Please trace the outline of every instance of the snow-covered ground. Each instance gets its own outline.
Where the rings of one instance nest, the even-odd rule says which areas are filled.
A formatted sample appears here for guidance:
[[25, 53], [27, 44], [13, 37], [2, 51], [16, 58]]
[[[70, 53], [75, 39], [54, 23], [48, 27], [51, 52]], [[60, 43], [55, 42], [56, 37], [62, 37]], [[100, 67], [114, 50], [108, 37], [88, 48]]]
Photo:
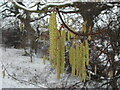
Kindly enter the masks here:
[[[43, 59], [36, 56], [33, 57], [33, 61], [31, 64], [30, 59], [30, 57], [28, 56], [23, 56], [24, 52], [25, 51], [21, 49], [7, 48], [2, 48], [0, 45], [0, 62], [1, 60], [0, 67], [0, 81], [3, 81], [1, 82], [0, 83], [0, 89], [3, 88], [65, 88], [63, 87], [68, 88], [72, 86], [77, 83], [79, 83], [79, 87], [83, 87], [83, 83], [80, 83], [79, 78], [77, 77], [72, 77], [68, 74], [65, 74], [65, 73], [61, 75], [61, 79], [59, 80], [57, 80], [56, 73], [55, 69], [51, 68], [49, 61], [46, 61], [46, 64], [43, 63]], [[87, 85], [89, 88], [93, 88], [96, 83], [92, 81], [90, 81], [89, 85]], [[3, 79], [4, 73], [3, 75], [3, 71], [5, 71], [5, 76]]]
[[[76, 78], [69, 77], [69, 75], [67, 74], [60, 75], [63, 77], [59, 80], [57, 80], [56, 75], [56, 73], [54, 69], [52, 69], [50, 64], [49, 61], [46, 61], [46, 64], [43, 64], [43, 62], [42, 58], [39, 58], [34, 56], [33, 58], [33, 62], [31, 64], [30, 59], [30, 57], [28, 56], [23, 56], [24, 52], [22, 49], [7, 48], [5, 51], [5, 49], [0, 47], [0, 57], [2, 57], [1, 60], [2, 65], [4, 65], [2, 71], [5, 70], [5, 76], [6, 77], [2, 78], [2, 82], [2, 88], [50, 88], [71, 86], [73, 84], [80, 81], [79, 80], [79, 79], [75, 77]], [[2, 73], [1, 72], [0, 77], [3, 77]]]
[[[2, 87], [5, 88], [23, 88], [30, 87], [28, 88], [32, 87], [30, 88], [36, 87], [34, 88], [39, 87], [43, 87], [45, 88], [46, 86], [41, 84], [44, 84], [41, 82], [39, 82], [40, 85], [35, 84], [37, 83], [37, 79], [36, 81], [37, 77], [39, 79], [43, 79], [36, 75], [43, 74], [41, 73], [46, 71], [44, 70], [46, 66], [47, 64], [48, 66], [48, 62], [45, 66], [43, 63], [42, 59], [40, 58], [33, 58], [34, 62], [33, 60], [33, 63], [30, 62], [30, 58], [25, 56], [22, 56], [23, 52], [24, 54], [23, 50], [11, 49], [6, 49], [6, 52], [5, 49], [0, 48], [2, 60], [2, 64], [6, 67], [5, 68], [7, 71], [5, 71], [5, 78], [2, 79]], [[7, 74], [9, 73], [12, 76], [16, 78], [18, 80], [15, 80]], [[4, 68], [2, 69], [4, 70]]]

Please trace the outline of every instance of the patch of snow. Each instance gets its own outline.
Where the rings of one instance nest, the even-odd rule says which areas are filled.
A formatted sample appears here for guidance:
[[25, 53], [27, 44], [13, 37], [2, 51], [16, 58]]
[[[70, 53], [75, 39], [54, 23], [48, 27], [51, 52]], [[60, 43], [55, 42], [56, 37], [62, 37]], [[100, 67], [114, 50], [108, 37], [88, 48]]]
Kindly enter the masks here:
[[[14, 77], [18, 79], [16, 80], [14, 79], [7, 74], [7, 72], [4, 73], [6, 73], [4, 78], [2, 80], [2, 87], [5, 88], [39, 88], [37, 87], [46, 88], [52, 88], [69, 86], [77, 82], [79, 82], [79, 78], [74, 77], [70, 77], [68, 78], [69, 75], [64, 73], [65, 74], [61, 74], [61, 79], [59, 80], [57, 80], [57, 77], [55, 69], [51, 68], [49, 61], [46, 61], [46, 64], [43, 64], [43, 62], [42, 58], [39, 58], [34, 56], [33, 58], [33, 62], [31, 64], [30, 59], [30, 57], [28, 56], [21, 56], [24, 54], [24, 50], [20, 49], [8, 48], [4, 49], [0, 48], [2, 60], [1, 60], [3, 65], [4, 65], [9, 74]], [[0, 75], [1, 77], [3, 76], [1, 75]]]
[[12, 88], [10, 87], [14, 88], [12, 87], [17, 88], [40, 88], [36, 86], [23, 83], [21, 83], [18, 81], [16, 81], [12, 79], [5, 77], [2, 82], [3, 86], [2, 84], [2, 88]]
[[[31, 88], [35, 87], [34, 88], [36, 87], [47, 88], [45, 85], [39, 84], [37, 87], [37, 84], [36, 85], [36, 86], [29, 83], [32, 83], [37, 83], [39, 82], [34, 82], [38, 80], [33, 80], [38, 76], [36, 75], [42, 73], [44, 69], [46, 66], [48, 64], [50, 64], [47, 62], [45, 63], [48, 63], [45, 65], [43, 64], [43, 60], [40, 58], [33, 58], [33, 63], [30, 62], [30, 58], [26, 56], [22, 56], [23, 52], [23, 50], [19, 49], [6, 49], [6, 52], [4, 49], [0, 48], [0, 50], [2, 53], [1, 55], [2, 59], [2, 63], [6, 68], [10, 75], [11, 75], [18, 79], [18, 81], [11, 78], [6, 72], [5, 76], [6, 77], [2, 79], [2, 87], [5, 88], [27, 88], [27, 87]], [[19, 80], [22, 81], [23, 79], [23, 82], [21, 82], [23, 83], [19, 82]], [[28, 83], [26, 82], [27, 80], [28, 82]], [[1, 74], [0, 76], [2, 76]], [[27, 85], [24, 85], [25, 84]]]

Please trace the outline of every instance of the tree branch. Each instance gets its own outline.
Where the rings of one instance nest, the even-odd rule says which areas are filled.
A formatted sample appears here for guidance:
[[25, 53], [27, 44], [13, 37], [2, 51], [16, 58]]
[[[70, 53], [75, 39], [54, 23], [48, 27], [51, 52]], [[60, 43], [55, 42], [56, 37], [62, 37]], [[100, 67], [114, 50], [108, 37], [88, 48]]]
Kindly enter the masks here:
[[39, 13], [43, 13], [48, 11], [46, 10], [50, 7], [57, 7], [55, 6], [59, 7], [63, 7], [72, 6], [73, 2], [74, 2], [76, 1], [70, 2], [66, 2], [68, 1], [61, 3], [57, 2], [59, 3], [55, 2], [57, 3], [48, 3], [44, 4], [40, 10], [33, 10], [30, 8], [24, 7], [26, 6], [20, 5], [20, 4], [15, 1], [17, 0], [9, 0], [10, 2], [19, 8], [24, 10], [25, 11]]
[[80, 13], [80, 11], [79, 10], [71, 11], [61, 11], [60, 9], [60, 12], [65, 14], [72, 13]]
[[108, 49], [108, 46], [111, 44], [108, 44], [103, 50], [99, 50], [101, 51], [96, 57], [94, 60], [96, 61], [100, 55]]
[[1, 5], [0, 6], [1, 7], [7, 4], [8, 2], [9, 1], [6, 2]]
[[98, 87], [97, 88], [103, 87], [103, 86], [108, 84], [112, 82], [113, 82], [114, 79], [119, 79], [120, 77], [120, 76], [117, 76], [115, 77], [109, 80], [111, 81], [104, 83]]
[[31, 22], [35, 22], [33, 21], [40, 20], [42, 18], [46, 17], [48, 14], [45, 15], [38, 18], [36, 18], [30, 21]]
[[62, 15], [61, 17], [60, 12], [58, 8], [56, 8], [57, 14], [58, 12], [59, 17], [63, 24], [65, 28], [66, 28], [72, 33], [78, 36], [83, 36], [96, 35], [101, 34], [106, 32], [108, 30], [102, 29], [102, 30], [98, 32], [93, 32], [95, 33], [91, 32], [93, 33], [79, 33], [72, 30], [67, 26], [62, 18]]

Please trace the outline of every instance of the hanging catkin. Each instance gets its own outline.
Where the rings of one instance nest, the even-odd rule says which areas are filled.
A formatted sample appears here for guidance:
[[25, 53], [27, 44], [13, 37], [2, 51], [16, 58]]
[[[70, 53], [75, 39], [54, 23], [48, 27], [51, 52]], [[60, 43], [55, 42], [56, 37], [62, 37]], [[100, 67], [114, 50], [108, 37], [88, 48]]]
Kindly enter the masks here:
[[91, 36], [89, 34], [88, 38], [89, 42], [91, 40]]
[[[66, 40], [70, 41], [71, 38], [75, 38], [75, 35], [69, 31], [67, 32], [68, 36], [67, 38], [69, 38]], [[74, 31], [73, 27], [71, 30]]]
[[97, 72], [97, 66], [95, 64], [94, 70], [95, 76]]
[[44, 47], [46, 44], [46, 39], [44, 37], [43, 42]]
[[57, 46], [57, 32], [58, 34], [57, 30], [57, 26], [56, 17], [56, 13], [52, 13], [51, 18], [50, 16], [49, 26], [49, 30], [50, 34], [49, 32], [50, 38], [50, 50], [49, 48], [50, 52], [49, 50], [50, 58], [50, 62], [51, 62], [53, 67], [55, 68], [55, 67], [57, 63], [57, 59], [56, 61], [57, 57], [56, 58], [57, 54], [56, 56]]
[[[91, 25], [88, 30], [88, 33], [90, 33], [92, 28], [91, 29]], [[88, 39], [90, 42], [91, 38], [91, 35], [88, 35]]]
[[[65, 31], [61, 31], [58, 33], [57, 46], [57, 67], [56, 65], [57, 71], [57, 79], [60, 79], [60, 74], [64, 72], [64, 68], [65, 58], [65, 48], [64, 44], [65, 46], [66, 35]], [[61, 33], [60, 34], [60, 32], [61, 32]]]
[[79, 52], [79, 44], [77, 42], [75, 52], [75, 63], [76, 73], [78, 77], [79, 68], [78, 67], [80, 57]]
[[65, 72], [64, 71], [65, 58], [65, 46], [66, 34], [65, 30], [60, 31], [62, 32], [60, 39], [60, 49], [61, 53], [60, 51], [61, 57], [61, 73]]
[[80, 58], [78, 62], [79, 63], [78, 67], [79, 69], [79, 77], [81, 82], [84, 81], [85, 83], [86, 77], [86, 67], [85, 63], [86, 57], [85, 59], [86, 53], [85, 47], [83, 43], [82, 44], [81, 42], [79, 51], [80, 53]]
[[23, 28], [23, 24], [21, 22], [19, 25], [20, 32], [22, 32]]
[[89, 65], [89, 49], [88, 44], [88, 40], [85, 40], [85, 53], [86, 65]]
[[86, 22], [87, 24], [86, 20], [82, 25], [82, 32], [85, 33], [86, 31]]
[[69, 31], [67, 33], [68, 38], [67, 36], [68, 41], [70, 41], [71, 35]]
[[68, 51], [68, 46], [65, 47], [66, 51]]
[[76, 65], [75, 61], [76, 63], [75, 56], [75, 49], [76, 48], [72, 47], [73, 48], [72, 52], [73, 50], [72, 54], [73, 52], [72, 57], [72, 76], [75, 76], [75, 63]]
[[50, 61], [53, 67], [56, 68], [57, 75], [57, 79], [60, 79], [60, 74], [64, 72], [64, 68], [65, 58], [65, 45], [64, 47], [66, 38], [66, 34], [65, 30], [58, 31], [57, 29], [56, 14], [57, 13], [52, 13], [51, 17], [50, 18], [50, 23], [49, 27], [50, 35], [50, 46], [49, 50], [50, 56]]
[[79, 76], [81, 83], [82, 81], [82, 67], [83, 55], [83, 43], [81, 43], [80, 46], [80, 53], [79, 66]]
[[2, 73], [2, 78], [6, 77], [5, 76], [5, 70], [3, 70]]
[[86, 78], [86, 73], [85, 60], [85, 46], [83, 44], [83, 54], [82, 67], [82, 76], [84, 82]]
[[89, 72], [88, 80], [92, 79], [91, 78], [91, 73]]
[[109, 73], [111, 75], [109, 76], [110, 78], [113, 77], [113, 71], [111, 69]]
[[[74, 34], [70, 32], [70, 34], [71, 38], [75, 38], [75, 34]], [[74, 28], [71, 28], [72, 31], [75, 31]]]
[[60, 47], [61, 49], [60, 44], [61, 43], [60, 38], [58, 38], [57, 43], [57, 64], [56, 68], [57, 72], [57, 79], [60, 79], [61, 67], [61, 60], [60, 62], [61, 58], [61, 54]]
[[74, 50], [73, 46], [70, 47], [69, 56], [69, 61], [72, 66], [73, 60], [72, 61], [73, 58], [73, 48]]
[[[60, 79], [60, 74], [64, 72], [65, 56], [65, 48], [66, 34], [65, 30], [57, 30], [56, 13], [52, 13], [52, 15], [50, 17], [49, 24], [50, 22], [49, 26], [50, 46], [49, 51], [50, 57], [50, 61], [52, 65], [56, 70], [57, 74], [57, 79]], [[78, 38], [78, 37], [74, 37], [76, 36], [72, 33], [68, 31], [67, 34], [67, 39], [68, 41], [72, 41], [72, 45], [69, 50], [69, 61], [71, 65], [72, 69], [72, 73], [71, 71], [72, 76], [76, 76], [75, 75], [80, 77], [80, 81], [82, 82], [83, 80], [85, 83], [86, 77], [86, 66], [90, 65], [89, 64], [89, 49], [88, 42], [89, 36], [86, 41], [85, 39], [79, 46], [79, 43], [78, 43], [76, 38]], [[82, 26], [82, 32], [85, 33], [86, 33], [86, 23], [88, 22], [84, 22]], [[44, 56], [44, 60], [45, 62], [45, 58]], [[74, 30], [73, 28], [72, 30]], [[66, 49], [67, 51], [67, 48]], [[95, 70], [96, 72], [96, 69]], [[90, 80], [90, 77], [89, 78]]]
[[44, 54], [43, 58], [43, 62], [45, 65], [47, 58]]

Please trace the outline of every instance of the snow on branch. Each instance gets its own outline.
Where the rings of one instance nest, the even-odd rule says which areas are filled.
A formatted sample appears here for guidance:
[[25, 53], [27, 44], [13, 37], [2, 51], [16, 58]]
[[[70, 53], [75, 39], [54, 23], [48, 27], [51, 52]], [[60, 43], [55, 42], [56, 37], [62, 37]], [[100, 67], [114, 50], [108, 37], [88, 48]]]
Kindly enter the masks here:
[[38, 10], [35, 8], [34, 7], [30, 8], [27, 7], [20, 4], [15, 0], [10, 0], [9, 1], [13, 3], [11, 4], [13, 4], [21, 9], [25, 10], [26, 11], [39, 13], [46, 12], [43, 10], [45, 10], [50, 7], [55, 7], [55, 6], [59, 7], [62, 6], [71, 5], [75, 2], [78, 2], [78, 0], [71, 1], [59, 2], [52, 2], [54, 3], [51, 2], [47, 3], [40, 7], [42, 8], [39, 10]]

